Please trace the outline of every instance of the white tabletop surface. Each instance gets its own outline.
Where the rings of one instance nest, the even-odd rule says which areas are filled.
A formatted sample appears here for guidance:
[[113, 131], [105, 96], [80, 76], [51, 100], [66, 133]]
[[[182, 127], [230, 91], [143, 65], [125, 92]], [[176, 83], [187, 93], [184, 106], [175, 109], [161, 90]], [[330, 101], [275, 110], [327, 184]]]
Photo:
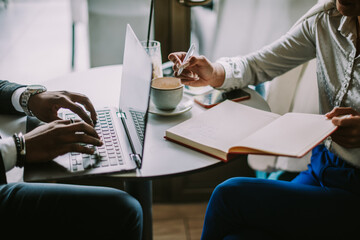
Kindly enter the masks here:
[[[165, 130], [206, 110], [195, 103], [191, 110], [185, 113], [174, 116], [160, 116], [149, 113], [149, 117], [146, 135], [143, 165], [141, 169], [135, 172], [116, 174], [111, 176], [128, 177], [138, 177], [151, 178], [169, 175], [184, 173], [201, 169], [217, 164], [223, 164], [219, 160], [169, 141], [164, 139]], [[47, 81], [43, 84], [50, 90], [67, 90], [82, 93], [88, 96], [93, 103], [95, 107], [110, 106], [118, 106], [121, 81], [122, 69], [121, 65], [110, 66], [94, 68], [85, 71], [72, 73], [64, 76]], [[262, 97], [254, 91], [250, 89], [245, 90], [251, 93], [251, 99], [240, 103], [250, 106], [269, 111], [269, 107]], [[246, 160], [245, 155], [242, 159]]]

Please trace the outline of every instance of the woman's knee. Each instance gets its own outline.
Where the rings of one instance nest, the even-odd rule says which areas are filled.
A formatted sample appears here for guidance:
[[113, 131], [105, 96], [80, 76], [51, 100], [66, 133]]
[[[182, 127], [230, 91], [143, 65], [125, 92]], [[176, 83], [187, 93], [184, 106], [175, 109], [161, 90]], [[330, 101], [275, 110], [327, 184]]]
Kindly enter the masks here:
[[257, 179], [253, 178], [237, 177], [235, 178], [231, 178], [227, 180], [220, 184], [214, 189], [212, 197], [224, 199], [230, 198], [232, 199], [234, 198], [234, 194], [238, 195], [240, 194], [241, 195], [245, 194], [251, 189], [250, 185], [252, 185], [253, 181]]

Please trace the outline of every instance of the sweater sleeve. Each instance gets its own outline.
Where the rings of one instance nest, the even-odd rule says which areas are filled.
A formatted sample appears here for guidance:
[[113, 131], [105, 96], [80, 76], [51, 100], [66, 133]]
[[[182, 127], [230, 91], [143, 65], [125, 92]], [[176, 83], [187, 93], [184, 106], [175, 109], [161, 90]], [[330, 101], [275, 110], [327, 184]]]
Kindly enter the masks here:
[[293, 28], [290, 31], [273, 43], [263, 48], [256, 52], [243, 56], [222, 58], [217, 61], [219, 63], [224, 67], [225, 73], [225, 80], [220, 89], [242, 88], [248, 85], [256, 85], [272, 79], [316, 57], [315, 35], [314, 28], [319, 14], [318, 14], [304, 20]]

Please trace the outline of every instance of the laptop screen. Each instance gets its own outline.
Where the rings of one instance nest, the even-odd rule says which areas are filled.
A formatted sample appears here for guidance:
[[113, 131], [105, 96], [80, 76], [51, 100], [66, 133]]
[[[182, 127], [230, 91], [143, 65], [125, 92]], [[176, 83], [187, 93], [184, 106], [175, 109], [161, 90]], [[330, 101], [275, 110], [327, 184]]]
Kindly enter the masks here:
[[[120, 100], [119, 105], [120, 111], [126, 116], [123, 122], [124, 127], [127, 128], [127, 132], [129, 140], [135, 154], [138, 154], [142, 157], [143, 152], [145, 129], [150, 98], [150, 87], [152, 75], [152, 63], [150, 58], [137, 38], [130, 25], [127, 25], [125, 43], [123, 63], [121, 83]], [[144, 117], [142, 124], [135, 121], [135, 118], [141, 115]], [[141, 134], [139, 130], [143, 131]]]
[[119, 104], [120, 110], [124, 111], [129, 108], [135, 109], [139, 111], [146, 112], [148, 107], [149, 99], [149, 95], [152, 72], [152, 66], [150, 57], [148, 55], [137, 38], [130, 25], [127, 25], [126, 34], [124, 53], [121, 83], [120, 101]]

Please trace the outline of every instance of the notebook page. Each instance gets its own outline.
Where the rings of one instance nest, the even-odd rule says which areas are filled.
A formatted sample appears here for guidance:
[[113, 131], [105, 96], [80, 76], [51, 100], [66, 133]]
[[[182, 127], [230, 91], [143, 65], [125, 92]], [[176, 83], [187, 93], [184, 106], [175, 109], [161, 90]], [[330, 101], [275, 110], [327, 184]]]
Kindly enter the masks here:
[[248, 136], [260, 128], [275, 120], [279, 115], [249, 107], [241, 104], [230, 101], [226, 101], [178, 125], [167, 130], [167, 134], [171, 133], [171, 139], [173, 139], [175, 135], [182, 138], [181, 142], [186, 143], [184, 139], [190, 140], [212, 148], [218, 149], [226, 153], [230, 147], [240, 140]]
[[336, 128], [329, 119], [322, 115], [298, 113], [288, 113], [253, 134], [247, 138], [239, 142], [237, 146], [242, 146], [257, 149], [278, 155], [296, 156], [299, 157], [305, 154], [323, 140], [336, 129]]

